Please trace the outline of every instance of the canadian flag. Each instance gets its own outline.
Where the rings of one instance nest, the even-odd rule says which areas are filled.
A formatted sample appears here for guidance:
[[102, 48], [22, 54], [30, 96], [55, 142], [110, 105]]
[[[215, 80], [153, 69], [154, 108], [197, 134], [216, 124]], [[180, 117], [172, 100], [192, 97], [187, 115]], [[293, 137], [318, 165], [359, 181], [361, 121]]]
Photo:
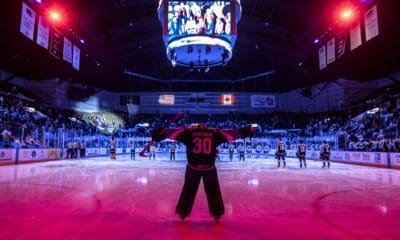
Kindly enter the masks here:
[[234, 96], [231, 94], [221, 94], [220, 101], [222, 105], [233, 105], [234, 103]]

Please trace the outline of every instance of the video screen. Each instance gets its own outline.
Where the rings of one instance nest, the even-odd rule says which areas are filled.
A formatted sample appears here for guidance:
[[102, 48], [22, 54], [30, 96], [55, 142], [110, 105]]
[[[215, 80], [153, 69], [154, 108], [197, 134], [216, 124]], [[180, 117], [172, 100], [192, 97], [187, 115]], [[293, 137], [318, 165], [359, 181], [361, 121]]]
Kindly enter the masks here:
[[187, 36], [199, 35], [224, 36], [224, 35], [229, 36], [231, 33], [231, 5], [230, 1], [168, 1], [168, 27], [169, 41], [179, 38]]

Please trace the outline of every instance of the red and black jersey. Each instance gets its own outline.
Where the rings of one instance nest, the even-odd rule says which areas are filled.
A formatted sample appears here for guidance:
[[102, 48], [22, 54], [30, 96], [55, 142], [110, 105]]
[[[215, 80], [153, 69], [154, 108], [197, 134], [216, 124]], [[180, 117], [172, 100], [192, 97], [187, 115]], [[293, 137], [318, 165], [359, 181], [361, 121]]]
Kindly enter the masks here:
[[237, 130], [225, 130], [202, 128], [181, 128], [177, 129], [167, 129], [165, 134], [162, 138], [168, 138], [172, 140], [176, 140], [185, 144], [186, 148], [186, 153], [189, 164], [194, 167], [199, 168], [208, 168], [214, 166], [217, 152], [217, 147], [223, 143], [232, 141], [238, 138], [248, 137], [253, 135], [253, 129], [249, 128], [244, 128]]
[[282, 154], [286, 152], [286, 146], [284, 142], [280, 141], [278, 141], [277, 146], [277, 151], [276, 149], [277, 153], [278, 153]]
[[330, 156], [330, 145], [325, 143], [321, 145], [321, 149], [320, 153], [325, 156]]
[[297, 154], [301, 156], [305, 156], [306, 154], [306, 145], [303, 143], [301, 143], [297, 145]]

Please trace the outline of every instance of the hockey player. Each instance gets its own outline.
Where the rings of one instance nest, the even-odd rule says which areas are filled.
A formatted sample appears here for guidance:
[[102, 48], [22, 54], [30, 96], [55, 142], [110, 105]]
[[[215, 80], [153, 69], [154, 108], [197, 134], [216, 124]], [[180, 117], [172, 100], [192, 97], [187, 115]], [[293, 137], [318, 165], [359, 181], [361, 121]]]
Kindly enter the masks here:
[[149, 160], [151, 160], [152, 155], [153, 156], [153, 160], [156, 160], [156, 153], [157, 149], [155, 145], [152, 145], [150, 148]]
[[116, 144], [114, 138], [114, 136], [112, 136], [112, 138], [109, 144], [110, 154], [110, 159], [112, 159], [116, 160]]
[[298, 157], [300, 164], [300, 168], [304, 167], [303, 166], [303, 162], [304, 162], [304, 166], [305, 168], [307, 167], [306, 160], [306, 146], [302, 140], [300, 140], [298, 146], [297, 144], [297, 149], [296, 156]]
[[283, 143], [281, 137], [277, 143], [276, 152], [276, 158], [278, 162], [278, 164], [277, 168], [281, 167], [280, 166], [280, 161], [282, 158], [283, 164], [283, 168], [287, 167], [286, 166], [285, 158], [286, 152], [286, 146], [284, 142]]
[[131, 156], [131, 160], [135, 160], [135, 156], [136, 146], [134, 141], [132, 141], [131, 144], [130, 150]]
[[238, 148], [239, 154], [239, 160], [240, 162], [242, 158], [244, 162], [245, 160], [245, 148], [243, 144], [240, 144]]
[[176, 144], [174, 141], [172, 144], [171, 142], [170, 151], [170, 158], [171, 162], [173, 160], [175, 160], [176, 145]]
[[330, 145], [325, 141], [322, 142], [320, 149], [320, 158], [323, 162], [323, 164], [322, 168], [325, 168], [327, 166], [329, 169], [330, 167]]
[[221, 152], [221, 151], [220, 147], [217, 147], [216, 150], [216, 161], [220, 162], [221, 160], [220, 156]]
[[72, 154], [72, 158], [77, 159], [78, 155], [78, 144], [77, 140], [74, 140], [72, 145], [73, 147]]
[[260, 158], [262, 150], [261, 144], [257, 144], [256, 147], [256, 157], [257, 159]]
[[233, 159], [234, 149], [234, 145], [231, 143], [230, 143], [228, 148], [229, 150], [229, 156], [231, 162]]
[[85, 158], [86, 154], [86, 142], [84, 141], [82, 141], [80, 151], [80, 156], [81, 158]]
[[214, 218], [217, 223], [225, 211], [219, 184], [217, 172], [215, 165], [216, 150], [217, 146], [225, 142], [233, 141], [238, 138], [243, 138], [252, 136], [254, 132], [251, 126], [237, 130], [229, 130], [209, 129], [202, 123], [197, 126], [190, 128], [167, 129], [165, 130], [159, 129], [152, 131], [151, 135], [153, 141], [160, 141], [166, 138], [179, 141], [186, 145], [186, 153], [188, 161], [186, 169], [184, 185], [176, 208], [176, 212], [183, 221], [191, 212], [201, 179], [203, 179], [204, 187], [206, 193], [210, 213]]
[[67, 154], [66, 158], [68, 159], [72, 159], [73, 157], [72, 158], [73, 154], [72, 156], [73, 152], [73, 142], [71, 141], [67, 143]]

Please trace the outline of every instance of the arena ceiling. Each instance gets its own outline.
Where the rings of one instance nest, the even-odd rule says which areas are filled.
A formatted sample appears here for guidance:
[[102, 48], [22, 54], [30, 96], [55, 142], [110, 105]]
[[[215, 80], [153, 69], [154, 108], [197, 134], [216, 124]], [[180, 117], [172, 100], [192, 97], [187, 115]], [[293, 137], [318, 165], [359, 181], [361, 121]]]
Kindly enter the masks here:
[[[65, 80], [80, 82], [100, 88], [116, 91], [252, 91], [262, 92], [273, 91], [278, 92], [305, 87], [324, 81], [330, 81], [343, 76], [351, 79], [368, 80], [399, 70], [399, 59], [398, 34], [393, 30], [397, 21], [390, 0], [382, 1], [382, 10], [385, 14], [384, 34], [374, 44], [358, 51], [324, 72], [318, 70], [316, 58], [318, 46], [313, 43], [314, 39], [322, 35], [332, 24], [332, 11], [337, 5], [338, 0], [242, 0], [243, 15], [238, 27], [238, 37], [232, 59], [227, 66], [211, 68], [208, 73], [192, 71], [182, 67], [173, 68], [167, 59], [161, 33], [161, 26], [156, 15], [158, 0], [42, 0], [43, 4], [62, 6], [67, 25], [84, 39], [81, 69], [78, 73], [54, 60], [49, 54], [28, 41], [18, 32], [21, 6], [21, 1], [9, 0], [2, 1], [0, 30], [2, 34], [1, 45], [0, 68], [34, 79], [46, 79], [58, 76]], [[358, 0], [357, 2], [372, 2], [372, 0]]]

